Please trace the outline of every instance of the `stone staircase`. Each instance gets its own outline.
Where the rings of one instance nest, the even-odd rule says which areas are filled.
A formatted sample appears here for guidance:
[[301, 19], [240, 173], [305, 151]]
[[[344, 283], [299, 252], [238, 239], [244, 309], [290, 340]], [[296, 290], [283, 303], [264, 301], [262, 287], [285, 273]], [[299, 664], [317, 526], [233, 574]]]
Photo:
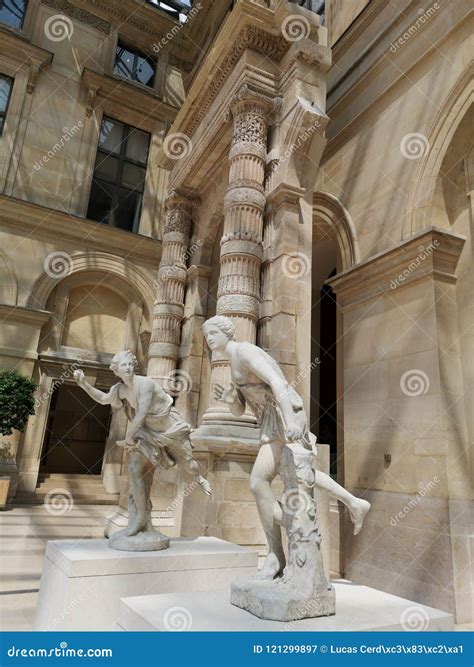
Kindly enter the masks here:
[[79, 505], [118, 505], [119, 494], [107, 493], [103, 487], [101, 475], [95, 475], [48, 473], [40, 473], [35, 493], [18, 492], [13, 501], [13, 505], [42, 504], [48, 500], [52, 503], [67, 502]]

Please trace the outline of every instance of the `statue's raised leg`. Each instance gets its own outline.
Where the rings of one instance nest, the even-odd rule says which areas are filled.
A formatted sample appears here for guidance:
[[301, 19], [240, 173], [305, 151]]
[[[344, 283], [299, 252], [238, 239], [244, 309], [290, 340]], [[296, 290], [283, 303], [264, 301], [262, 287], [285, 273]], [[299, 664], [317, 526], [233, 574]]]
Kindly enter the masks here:
[[326, 616], [335, 614], [335, 596], [333, 587], [325, 576], [321, 550], [321, 538], [316, 521], [316, 505], [313, 495], [315, 475], [312, 466], [312, 452], [297, 442], [283, 446], [280, 465], [280, 475], [284, 484], [284, 491], [281, 501], [281, 523], [288, 536], [288, 562], [282, 578], [271, 581], [245, 580], [238, 580], [232, 585], [231, 602], [261, 618], [271, 620], [290, 621], [309, 617]]

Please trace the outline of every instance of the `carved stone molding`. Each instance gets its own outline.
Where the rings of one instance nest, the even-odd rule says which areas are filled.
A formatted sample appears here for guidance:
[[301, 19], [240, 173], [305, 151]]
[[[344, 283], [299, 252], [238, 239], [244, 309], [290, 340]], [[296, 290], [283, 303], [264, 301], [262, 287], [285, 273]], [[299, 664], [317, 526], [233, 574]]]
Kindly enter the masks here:
[[112, 29], [112, 25], [108, 22], [89, 12], [79, 8], [67, 0], [40, 0], [41, 4], [42, 4], [58, 11], [76, 21], [80, 22], [101, 32], [108, 35]]
[[407, 287], [417, 281], [429, 278], [453, 284], [457, 281], [456, 268], [465, 240], [463, 236], [435, 227], [430, 227], [402, 242], [394, 248], [375, 255], [354, 267], [337, 275], [327, 282], [333, 288], [344, 307], [354, 306], [364, 301], [379, 297], [396, 289]]

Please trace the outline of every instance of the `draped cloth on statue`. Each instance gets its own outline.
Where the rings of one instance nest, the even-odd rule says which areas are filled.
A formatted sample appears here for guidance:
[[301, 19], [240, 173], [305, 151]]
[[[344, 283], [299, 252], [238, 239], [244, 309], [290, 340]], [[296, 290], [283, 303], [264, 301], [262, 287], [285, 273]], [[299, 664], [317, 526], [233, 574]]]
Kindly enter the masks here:
[[[192, 429], [189, 424], [184, 421], [172, 404], [172, 398], [167, 394], [163, 394], [163, 398], [154, 413], [148, 413], [142, 425], [137, 433], [138, 449], [146, 459], [155, 466], [166, 468], [173, 467], [179, 460], [192, 458], [192, 445], [189, 437]], [[120, 398], [119, 390], [122, 383], [118, 383], [111, 388], [112, 400], [111, 405], [114, 410], [124, 409], [128, 419], [132, 421], [135, 415], [135, 410], [126, 399]]]
[[[286, 429], [281, 411], [269, 386], [264, 382], [254, 383], [236, 384], [236, 388], [255, 415], [260, 428], [262, 444], [268, 442], [285, 444], [287, 442]], [[296, 422], [301, 428], [303, 433], [301, 440], [302, 445], [307, 449], [312, 449], [316, 453], [315, 448], [316, 438], [309, 432], [306, 415], [301, 397], [297, 393], [292, 386], [288, 384], [287, 389]]]

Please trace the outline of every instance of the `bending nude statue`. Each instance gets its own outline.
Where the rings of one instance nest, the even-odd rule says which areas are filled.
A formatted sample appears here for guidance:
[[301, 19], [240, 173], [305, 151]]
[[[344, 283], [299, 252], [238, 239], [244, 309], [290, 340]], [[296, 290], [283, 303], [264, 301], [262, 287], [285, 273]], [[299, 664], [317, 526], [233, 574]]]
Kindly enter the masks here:
[[[324, 576], [319, 550], [320, 536], [317, 527], [313, 492], [315, 487], [339, 500], [348, 507], [354, 527], [354, 535], [359, 532], [370, 505], [367, 501], [355, 497], [323, 472], [314, 470], [312, 462], [316, 439], [309, 431], [302, 399], [288, 382], [274, 359], [257, 345], [234, 341], [234, 325], [228, 317], [216, 316], [204, 322], [203, 330], [210, 349], [230, 359], [231, 387], [214, 386], [214, 397], [228, 404], [234, 416], [243, 415], [247, 405], [257, 418], [261, 431], [261, 445], [251, 474], [250, 483], [268, 544], [268, 554], [262, 569], [258, 575], [258, 582], [277, 583], [278, 588], [272, 587], [273, 595], [279, 590], [288, 592], [299, 600], [325, 594], [331, 588]], [[285, 612], [276, 610], [275, 599], [271, 599], [266, 612], [261, 598], [256, 603], [247, 589], [244, 597], [233, 592], [232, 602], [264, 618], [282, 620], [334, 613], [331, 609], [331, 601], [321, 606], [308, 604]], [[278, 473], [283, 478], [284, 494], [278, 502], [271, 488], [271, 483]], [[281, 527], [287, 531], [289, 559], [287, 564], [282, 543]], [[263, 588], [260, 598], [267, 596], [267, 589]], [[279, 618], [280, 611], [286, 618]]]
[[125, 440], [116, 442], [129, 452], [129, 519], [127, 527], [112, 535], [108, 544], [113, 548], [128, 550], [157, 550], [169, 547], [169, 539], [152, 527], [150, 492], [156, 466], [168, 468], [178, 463], [183, 465], [186, 471], [194, 477], [205, 494], [211, 495], [210, 483], [200, 474], [198, 465], [192, 454], [192, 445], [189, 437], [191, 429], [173, 406], [173, 400], [153, 378], [135, 375], [136, 357], [129, 351], [122, 351], [113, 356], [110, 368], [121, 380], [106, 393], [98, 390], [86, 381], [82, 370], [75, 370], [74, 378], [78, 385], [97, 402], [103, 405], [111, 405], [114, 410], [124, 409], [130, 422]]

